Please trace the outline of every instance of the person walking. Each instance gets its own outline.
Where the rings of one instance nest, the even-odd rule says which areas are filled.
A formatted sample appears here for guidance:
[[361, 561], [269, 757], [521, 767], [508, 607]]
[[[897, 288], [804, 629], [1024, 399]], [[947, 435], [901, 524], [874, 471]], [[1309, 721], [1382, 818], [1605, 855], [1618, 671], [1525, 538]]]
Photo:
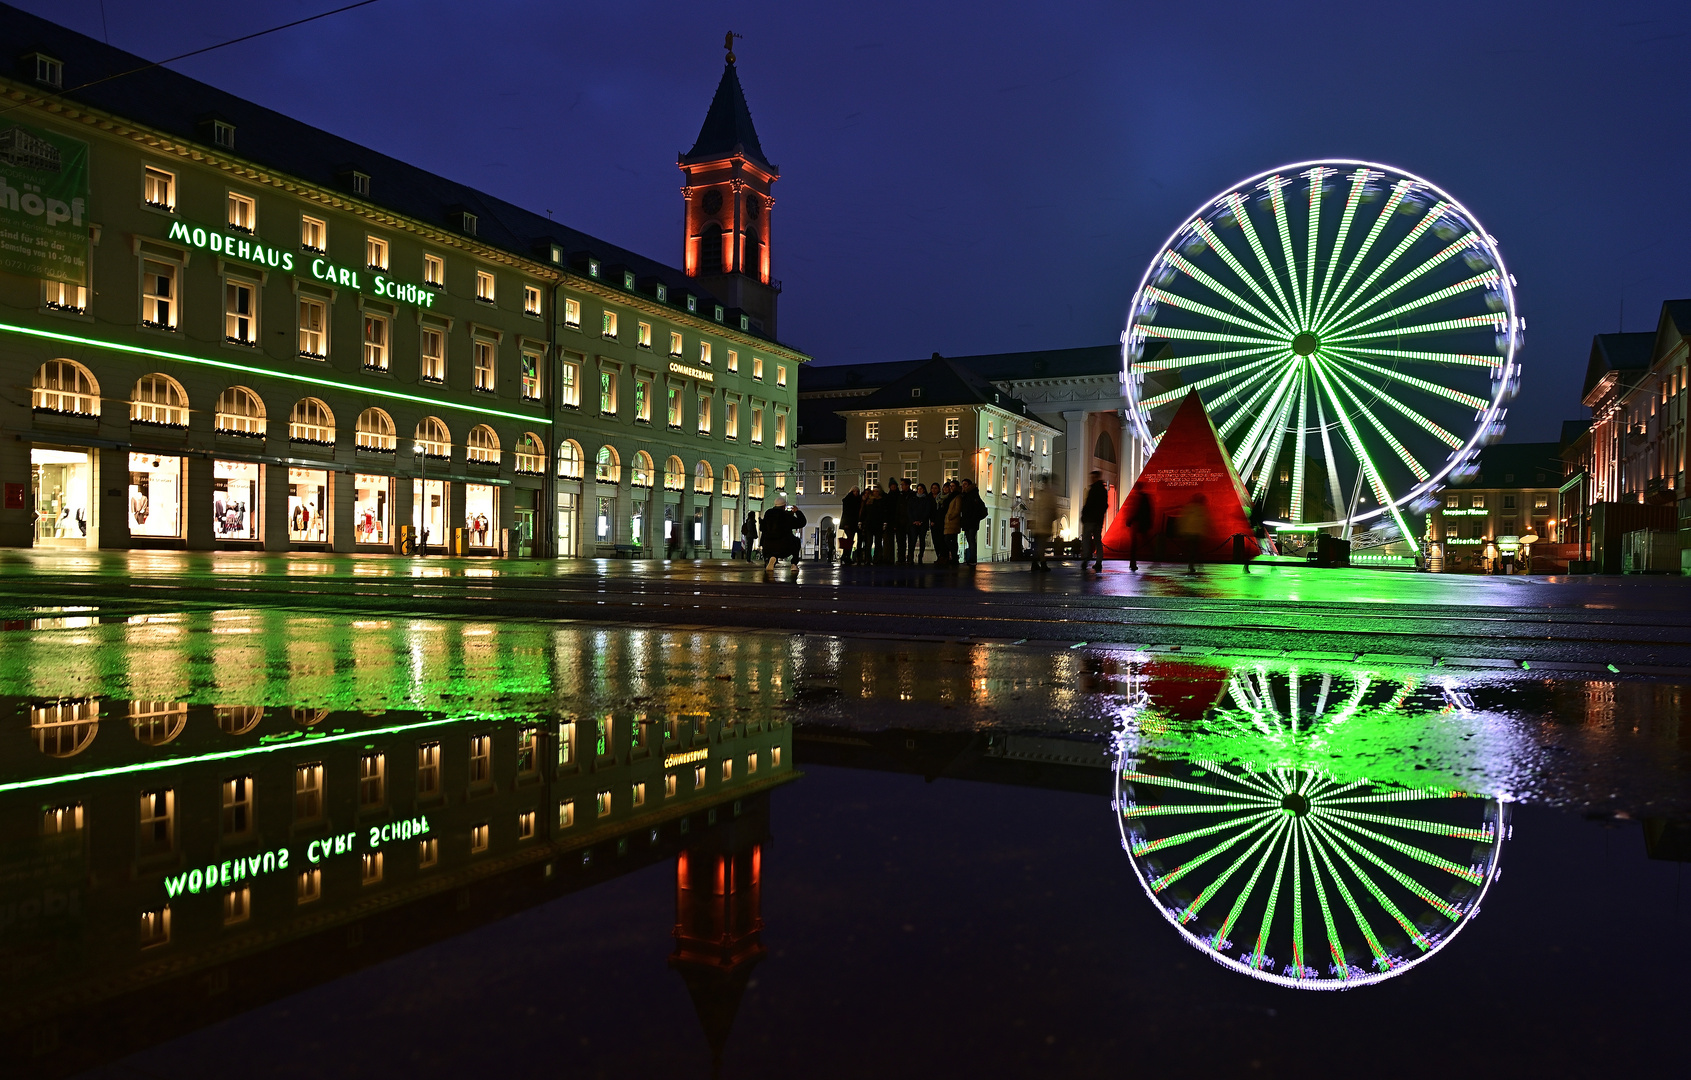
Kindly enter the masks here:
[[1050, 568], [1045, 558], [1045, 551], [1055, 533], [1055, 523], [1058, 512], [1056, 498], [1049, 474], [1041, 474], [1037, 482], [1030, 511], [1029, 532], [1032, 541], [1031, 558], [1032, 562], [1031, 573], [1048, 572]]
[[858, 488], [854, 484], [843, 498], [840, 528], [841, 559], [843, 564], [852, 564], [853, 549], [858, 529], [863, 497]]
[[1102, 479], [1102, 472], [1094, 469], [1090, 474], [1090, 481], [1080, 515], [1082, 538], [1082, 570], [1088, 560], [1093, 561], [1093, 570], [1101, 572], [1102, 544], [1102, 533], [1109, 508], [1108, 490]]
[[935, 502], [926, 485], [918, 483], [909, 505], [912, 558], [912, 563], [918, 565], [923, 564], [929, 531], [934, 517]]
[[1202, 542], [1206, 538], [1209, 527], [1209, 515], [1206, 498], [1202, 492], [1196, 492], [1182, 510], [1177, 523], [1177, 530], [1189, 562], [1189, 574], [1197, 574], [1196, 562]]
[[773, 572], [777, 564], [789, 557], [791, 549], [794, 545], [791, 522], [784, 496], [776, 496], [773, 504], [764, 512], [760, 524], [760, 532], [762, 543], [762, 552], [766, 560], [765, 573]]
[[972, 480], [965, 478], [960, 481], [960, 531], [969, 544], [966, 561], [970, 565], [976, 564], [979, 544], [978, 531], [980, 524], [987, 516], [987, 509], [983, 500]]
[[1138, 554], [1142, 540], [1147, 546], [1147, 561], [1153, 561], [1155, 554], [1153, 535], [1154, 525], [1154, 508], [1149, 494], [1142, 490], [1136, 490], [1130, 496], [1128, 511], [1130, 559], [1130, 572], [1138, 571]]
[[758, 524], [755, 512], [748, 510], [741, 528], [743, 540], [744, 556], [747, 562], [755, 561], [754, 549], [758, 535]]

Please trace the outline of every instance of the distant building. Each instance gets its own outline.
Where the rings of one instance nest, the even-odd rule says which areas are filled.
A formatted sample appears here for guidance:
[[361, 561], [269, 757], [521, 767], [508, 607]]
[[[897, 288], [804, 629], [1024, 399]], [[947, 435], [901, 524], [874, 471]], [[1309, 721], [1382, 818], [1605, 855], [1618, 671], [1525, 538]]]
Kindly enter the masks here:
[[1446, 571], [1478, 571], [1488, 559], [1513, 553], [1521, 535], [1535, 534], [1545, 546], [1535, 548], [1535, 564], [1542, 570], [1542, 559], [1553, 559], [1561, 553], [1550, 551], [1562, 480], [1561, 444], [1554, 442], [1492, 445], [1481, 450], [1478, 470], [1470, 480], [1449, 483], [1440, 495], [1441, 505], [1431, 513], [1431, 539], [1441, 545]]

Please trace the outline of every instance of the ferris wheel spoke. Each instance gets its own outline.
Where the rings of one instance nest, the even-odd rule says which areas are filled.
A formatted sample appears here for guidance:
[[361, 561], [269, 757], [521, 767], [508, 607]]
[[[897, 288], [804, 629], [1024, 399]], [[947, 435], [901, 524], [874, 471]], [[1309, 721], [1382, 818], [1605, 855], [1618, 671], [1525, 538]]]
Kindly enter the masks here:
[[1238, 379], [1243, 375], [1252, 373], [1249, 381], [1272, 375], [1274, 363], [1283, 358], [1287, 354], [1279, 353], [1241, 368], [1205, 377], [1189, 385], [1141, 401], [1142, 408], [1150, 410], [1183, 398], [1193, 390], [1202, 390], [1224, 381]]
[[1383, 834], [1343, 818], [1333, 817], [1330, 822], [1351, 834], [1363, 837], [1426, 865], [1442, 870], [1473, 884], [1480, 884], [1484, 876], [1471, 868], [1457, 863], [1418, 846]]
[[[1297, 390], [1297, 432], [1294, 450], [1291, 496], [1291, 517], [1294, 524], [1301, 524], [1304, 520], [1304, 488], [1306, 480], [1308, 430], [1308, 371], [1300, 366]], [[1292, 683], [1295, 697], [1297, 683], [1295, 674]], [[1294, 717], [1298, 714], [1294, 705], [1292, 712]]]
[[[1405, 179], [1393, 184], [1391, 195], [1386, 200], [1364, 240], [1349, 262], [1335, 289], [1326, 299], [1325, 303], [1330, 305], [1337, 303], [1354, 274], [1363, 263], [1397, 207], [1413, 184]], [[1317, 312], [1314, 322], [1319, 326], [1325, 323], [1326, 309]]]
[[1384, 330], [1365, 332], [1352, 332], [1333, 335], [1329, 338], [1323, 338], [1323, 343], [1341, 347], [1361, 341], [1457, 331], [1471, 331], [1490, 325], [1496, 332], [1501, 333], [1507, 330], [1507, 316], [1499, 313], [1464, 317]]
[[[1334, 515], [1345, 512], [1345, 504], [1331, 437], [1331, 427], [1327, 419], [1325, 407], [1318, 387], [1313, 384], [1313, 372], [1311, 378], [1311, 397], [1314, 402], [1329, 487], [1329, 493]], [[1322, 694], [1323, 706], [1317, 708], [1317, 716], [1323, 712], [1326, 694], [1325, 687]]]
[[1343, 254], [1343, 250], [1362, 195], [1368, 182], [1380, 174], [1367, 168], [1358, 168], [1351, 175], [1351, 187], [1340, 221], [1335, 242], [1329, 255], [1319, 297], [1313, 306], [1314, 316], [1312, 321], [1319, 322], [1327, 301], [1334, 273]]
[[1321, 914], [1327, 935], [1329, 952], [1338, 978], [1342, 981], [1349, 979], [1349, 966], [1345, 959], [1343, 947], [1333, 920], [1331, 907], [1320, 870], [1322, 864], [1327, 861], [1318, 839], [1310, 828], [1300, 823], [1299, 831], [1305, 845], [1311, 851], [1310, 866], [1310, 875], [1315, 888], [1318, 908]]
[[1426, 801], [1445, 798], [1467, 798], [1471, 796], [1461, 792], [1444, 792], [1425, 789], [1402, 789], [1389, 792], [1378, 792], [1363, 796], [1328, 800], [1328, 805], [1345, 804], [1372, 804], [1408, 801]]
[[1255, 226], [1246, 208], [1244, 198], [1236, 192], [1228, 196], [1228, 202], [1234, 211], [1236, 219], [1247, 242], [1255, 256], [1259, 267], [1269, 282], [1279, 302], [1279, 307], [1289, 327], [1297, 325], [1297, 314], [1294, 307], [1289, 303], [1281, 286], [1278, 274], [1274, 271], [1256, 231]]
[[[1219, 892], [1239, 869], [1257, 852], [1262, 851], [1264, 861], [1274, 838], [1289, 827], [1287, 818], [1280, 814], [1272, 829], [1265, 832], [1197, 895], [1180, 916], [1179, 922], [1183, 924], [1194, 920], [1211, 899]], [[1211, 943], [1212, 948], [1217, 947], [1231, 924], [1230, 918], [1217, 933]]]
[[1154, 840], [1146, 841], [1133, 845], [1132, 854], [1140, 856], [1176, 847], [1232, 830], [1240, 829], [1278, 815], [1280, 811], [1272, 809], [1257, 809], [1247, 815], [1232, 818], [1223, 822], [1190, 830]]
[[[1326, 322], [1340, 318], [1344, 312], [1368, 294], [1368, 290], [1412, 247], [1432, 228], [1450, 206], [1448, 202], [1442, 200], [1431, 209], [1422, 218], [1387, 256], [1363, 281], [1348, 298], [1339, 303], [1330, 313]], [[1434, 261], [1410, 274], [1400, 276], [1395, 284], [1387, 288], [1386, 295], [1426, 272], [1468, 244], [1464, 242], [1434, 257]]]
[[1291, 321], [1286, 310], [1264, 291], [1260, 282], [1242, 264], [1208, 222], [1198, 221], [1196, 228], [1198, 234], [1253, 293], [1273, 312], [1289, 325]]
[[1267, 358], [1278, 352], [1284, 351], [1282, 347], [1275, 347], [1241, 349], [1162, 360], [1153, 360], [1133, 364], [1132, 370], [1136, 372], [1154, 372], [1178, 370], [1223, 362], [1229, 360], [1250, 357]]
[[1157, 287], [1151, 287], [1146, 290], [1147, 296], [1158, 303], [1199, 314], [1248, 330], [1274, 337], [1278, 336], [1276, 329], [1232, 314], [1194, 300], [1190, 300]]
[[1297, 367], [1289, 366], [1282, 374], [1266, 407], [1260, 412], [1233, 456], [1235, 469], [1241, 469], [1256, 457], [1259, 443], [1266, 437], [1270, 426], [1282, 412], [1282, 402], [1286, 400], [1293, 383]]
[[1240, 786], [1255, 791], [1268, 802], [1277, 805], [1282, 797], [1282, 792], [1265, 783], [1256, 774], [1248, 772], [1241, 774], [1234, 773], [1230, 769], [1218, 762], [1208, 759], [1197, 762], [1201, 767], [1210, 772]]
[[1275, 176], [1269, 182], [1270, 200], [1285, 262], [1285, 271], [1292, 294], [1293, 306], [1297, 316], [1297, 324], [1301, 330], [1308, 327], [1308, 315], [1298, 279], [1297, 264], [1292, 248], [1283, 192], [1291, 182]]
[[[1212, 948], [1220, 950], [1262, 877], [1268, 862], [1277, 847], [1284, 851], [1283, 837], [1291, 831], [1290, 819], [1283, 817], [1278, 828], [1260, 843], [1261, 853], [1251, 874], [1235, 899], [1231, 909], [1212, 939]], [[1280, 844], [1274, 844], [1274, 840], [1281, 840]]]
[[[1435, 383], [1399, 372], [1370, 362], [1343, 350], [1329, 349], [1326, 354], [1342, 363], [1338, 366], [1355, 367], [1374, 375], [1477, 410], [1485, 409], [1488, 403], [1485, 399]], [[1461, 442], [1452, 442], [1453, 447]]]
[[1430, 474], [1354, 390], [1340, 377], [1343, 373], [1335, 368], [1334, 375], [1340, 391], [1347, 396], [1356, 410], [1370, 425], [1380, 437], [1398, 456], [1420, 483], [1430, 479]]
[[[1248, 794], [1178, 779], [1133, 771], [1123, 771], [1122, 779], [1155, 787], [1163, 787], [1203, 794], [1213, 795], [1225, 799], [1251, 798]], [[1265, 804], [1274, 801], [1266, 797], [1259, 800]]]
[[[1379, 314], [1363, 317], [1366, 310], [1384, 299], [1408, 282], [1402, 279], [1376, 295], [1350, 313], [1349, 317], [1341, 319], [1336, 317], [1326, 325], [1326, 332], [1331, 335], [1368, 326], [1460, 295], [1478, 288], [1492, 288], [1502, 280], [1493, 269], [1458, 283], [1439, 289]], [[1433, 268], [1436, 261], [1430, 261], [1416, 271], [1417, 275]]]
[[1359, 821], [1454, 839], [1490, 842], [1494, 835], [1486, 828], [1475, 829], [1443, 823], [1391, 815], [1374, 814], [1362, 811], [1334, 808], [1327, 808], [1326, 813], [1348, 820]]
[[1335, 836], [1342, 840], [1364, 858], [1447, 918], [1453, 921], [1460, 921], [1462, 912], [1429, 888], [1390, 864], [1365, 845], [1358, 844], [1345, 837], [1343, 833], [1333, 830]]
[[1245, 336], [1214, 331], [1196, 330], [1180, 327], [1164, 326], [1148, 323], [1140, 323], [1140, 327], [1148, 337], [1157, 337], [1173, 340], [1195, 341], [1220, 344], [1242, 344], [1262, 347], [1263, 351], [1279, 346], [1283, 347], [1283, 343], [1271, 339]]
[[1339, 403], [1338, 398], [1321, 362], [1312, 357], [1311, 362], [1313, 370], [1329, 399], [1334, 404], [1337, 418], [1362, 469], [1375, 491], [1377, 500], [1393, 517], [1398, 525], [1402, 538], [1414, 553], [1420, 549], [1395, 503], [1347, 414]]
[[1334, 171], [1318, 166], [1301, 175], [1309, 181], [1309, 200], [1305, 254], [1305, 276], [1301, 309], [1304, 314], [1306, 327], [1315, 307], [1315, 281], [1324, 180]]
[[1263, 806], [1259, 803], [1226, 802], [1221, 803], [1165, 804], [1124, 807], [1121, 811], [1122, 817], [1128, 819], [1143, 819], [1152, 817], [1193, 815], [1224, 812], [1233, 813], [1254, 813], [1262, 810]]
[[1278, 907], [1278, 899], [1295, 830], [1287, 829], [1282, 836], [1279, 855], [1271, 882], [1270, 892], [1255, 945], [1248, 964], [1254, 969], [1260, 970], [1265, 963], [1267, 943], [1271, 932], [1275, 913]]
[[1269, 722], [1260, 701], [1256, 700], [1254, 694], [1248, 687], [1241, 689], [1241, 680], [1236, 675], [1230, 680], [1229, 691], [1241, 709], [1251, 721], [1251, 725], [1263, 734], [1272, 737], [1279, 734], [1279, 728], [1277, 724]]
[[1495, 370], [1502, 367], [1503, 360], [1499, 358], [1491, 358], [1470, 354], [1401, 350], [1377, 347], [1366, 350], [1372, 355], [1383, 357], [1463, 367], [1483, 367]]
[[1294, 826], [1292, 833], [1292, 842], [1293, 924], [1292, 928], [1293, 968], [1296, 979], [1304, 978], [1307, 968], [1304, 951], [1303, 914], [1304, 909], [1303, 898], [1302, 849], [1304, 845], [1303, 829]]
[[1272, 435], [1260, 443], [1261, 456], [1257, 461], [1253, 461], [1242, 475], [1248, 475], [1254, 471], [1258, 476], [1251, 495], [1253, 505], [1262, 498], [1272, 480], [1275, 467], [1282, 449], [1291, 411], [1299, 396], [1298, 390], [1302, 384], [1303, 367], [1300, 363], [1294, 374], [1294, 382], [1285, 395], [1283, 403], [1271, 426]]
[[[1349, 371], [1343, 363], [1332, 363], [1332, 372], [1359, 385], [1406, 418], [1452, 448], [1457, 449], [1463, 445], [1461, 439], [1430, 419], [1411, 408], [1378, 386], [1367, 382], [1353, 372]], [[1375, 374], [1386, 374], [1386, 369], [1378, 369]]]
[[1265, 813], [1260, 820], [1243, 831], [1221, 841], [1164, 874], [1150, 880], [1149, 884], [1153, 892], [1160, 892], [1206, 863], [1224, 854], [1261, 831], [1284, 819], [1279, 813]]
[[[1322, 836], [1324, 842], [1317, 849], [1336, 889], [1345, 903], [1374, 956], [1377, 969], [1383, 969], [1389, 964], [1386, 954], [1363, 911], [1355, 899], [1344, 879], [1333, 864], [1328, 848], [1335, 847], [1322, 831], [1319, 823], [1311, 817], [1308, 821], [1311, 832]], [[1341, 957], [1339, 961], [1343, 966], [1347, 962]], [[1344, 861], [1349, 863], [1348, 857]]]
[[[1257, 307], [1176, 252], [1170, 251], [1165, 253], [1169, 262], [1179, 270], [1249, 313], [1262, 323], [1269, 324], [1275, 322], [1275, 316], [1264, 310]], [[1272, 309], [1272, 304], [1264, 297], [1264, 301]]]
[[[1326, 826], [1312, 815], [1311, 821], [1314, 828], [1322, 833], [1334, 852], [1380, 906], [1399, 926], [1414, 944], [1423, 951], [1430, 950], [1432, 943], [1415, 923], [1403, 914], [1391, 897], [1377, 881], [1352, 858], [1347, 848], [1354, 846], [1348, 841], [1328, 831]], [[1358, 912], [1359, 922], [1375, 951], [1377, 961], [1384, 966], [1390, 964], [1365, 921], [1362, 921]]]
[[[1222, 409], [1247, 391], [1252, 391], [1250, 398], [1219, 422], [1217, 429], [1219, 435], [1225, 440], [1241, 422], [1248, 417], [1265, 396], [1271, 392], [1277, 384], [1273, 376], [1283, 375], [1284, 368], [1273, 367], [1259, 373], [1216, 396], [1210, 403], [1212, 416], [1219, 415]], [[1291, 354], [1282, 352], [1274, 359], [1281, 361], [1287, 360]]]

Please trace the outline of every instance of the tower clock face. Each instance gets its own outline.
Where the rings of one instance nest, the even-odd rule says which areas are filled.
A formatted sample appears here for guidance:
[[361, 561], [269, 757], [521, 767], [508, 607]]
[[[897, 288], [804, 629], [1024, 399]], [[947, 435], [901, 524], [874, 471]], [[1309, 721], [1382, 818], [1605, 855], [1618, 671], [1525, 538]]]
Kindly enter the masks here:
[[713, 215], [719, 213], [722, 207], [722, 193], [718, 190], [712, 190], [705, 193], [702, 202], [702, 206], [705, 213]]

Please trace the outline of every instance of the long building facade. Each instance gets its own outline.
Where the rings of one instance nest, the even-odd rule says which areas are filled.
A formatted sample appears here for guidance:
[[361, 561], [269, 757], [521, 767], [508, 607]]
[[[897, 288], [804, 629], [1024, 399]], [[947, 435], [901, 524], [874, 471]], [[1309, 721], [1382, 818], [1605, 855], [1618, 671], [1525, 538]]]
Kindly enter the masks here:
[[769, 229], [777, 171], [764, 160], [731, 56], [695, 147], [681, 159], [687, 208], [682, 268], [662, 264], [159, 67], [44, 20], [0, 5], [0, 32], [26, 51], [0, 84], [0, 371], [10, 391], [0, 398], [0, 546], [432, 552], [575, 556], [713, 555], [730, 547], [740, 517], [786, 487], [794, 464], [796, 370], [810, 358], [773, 338], [779, 283], [770, 276]]

